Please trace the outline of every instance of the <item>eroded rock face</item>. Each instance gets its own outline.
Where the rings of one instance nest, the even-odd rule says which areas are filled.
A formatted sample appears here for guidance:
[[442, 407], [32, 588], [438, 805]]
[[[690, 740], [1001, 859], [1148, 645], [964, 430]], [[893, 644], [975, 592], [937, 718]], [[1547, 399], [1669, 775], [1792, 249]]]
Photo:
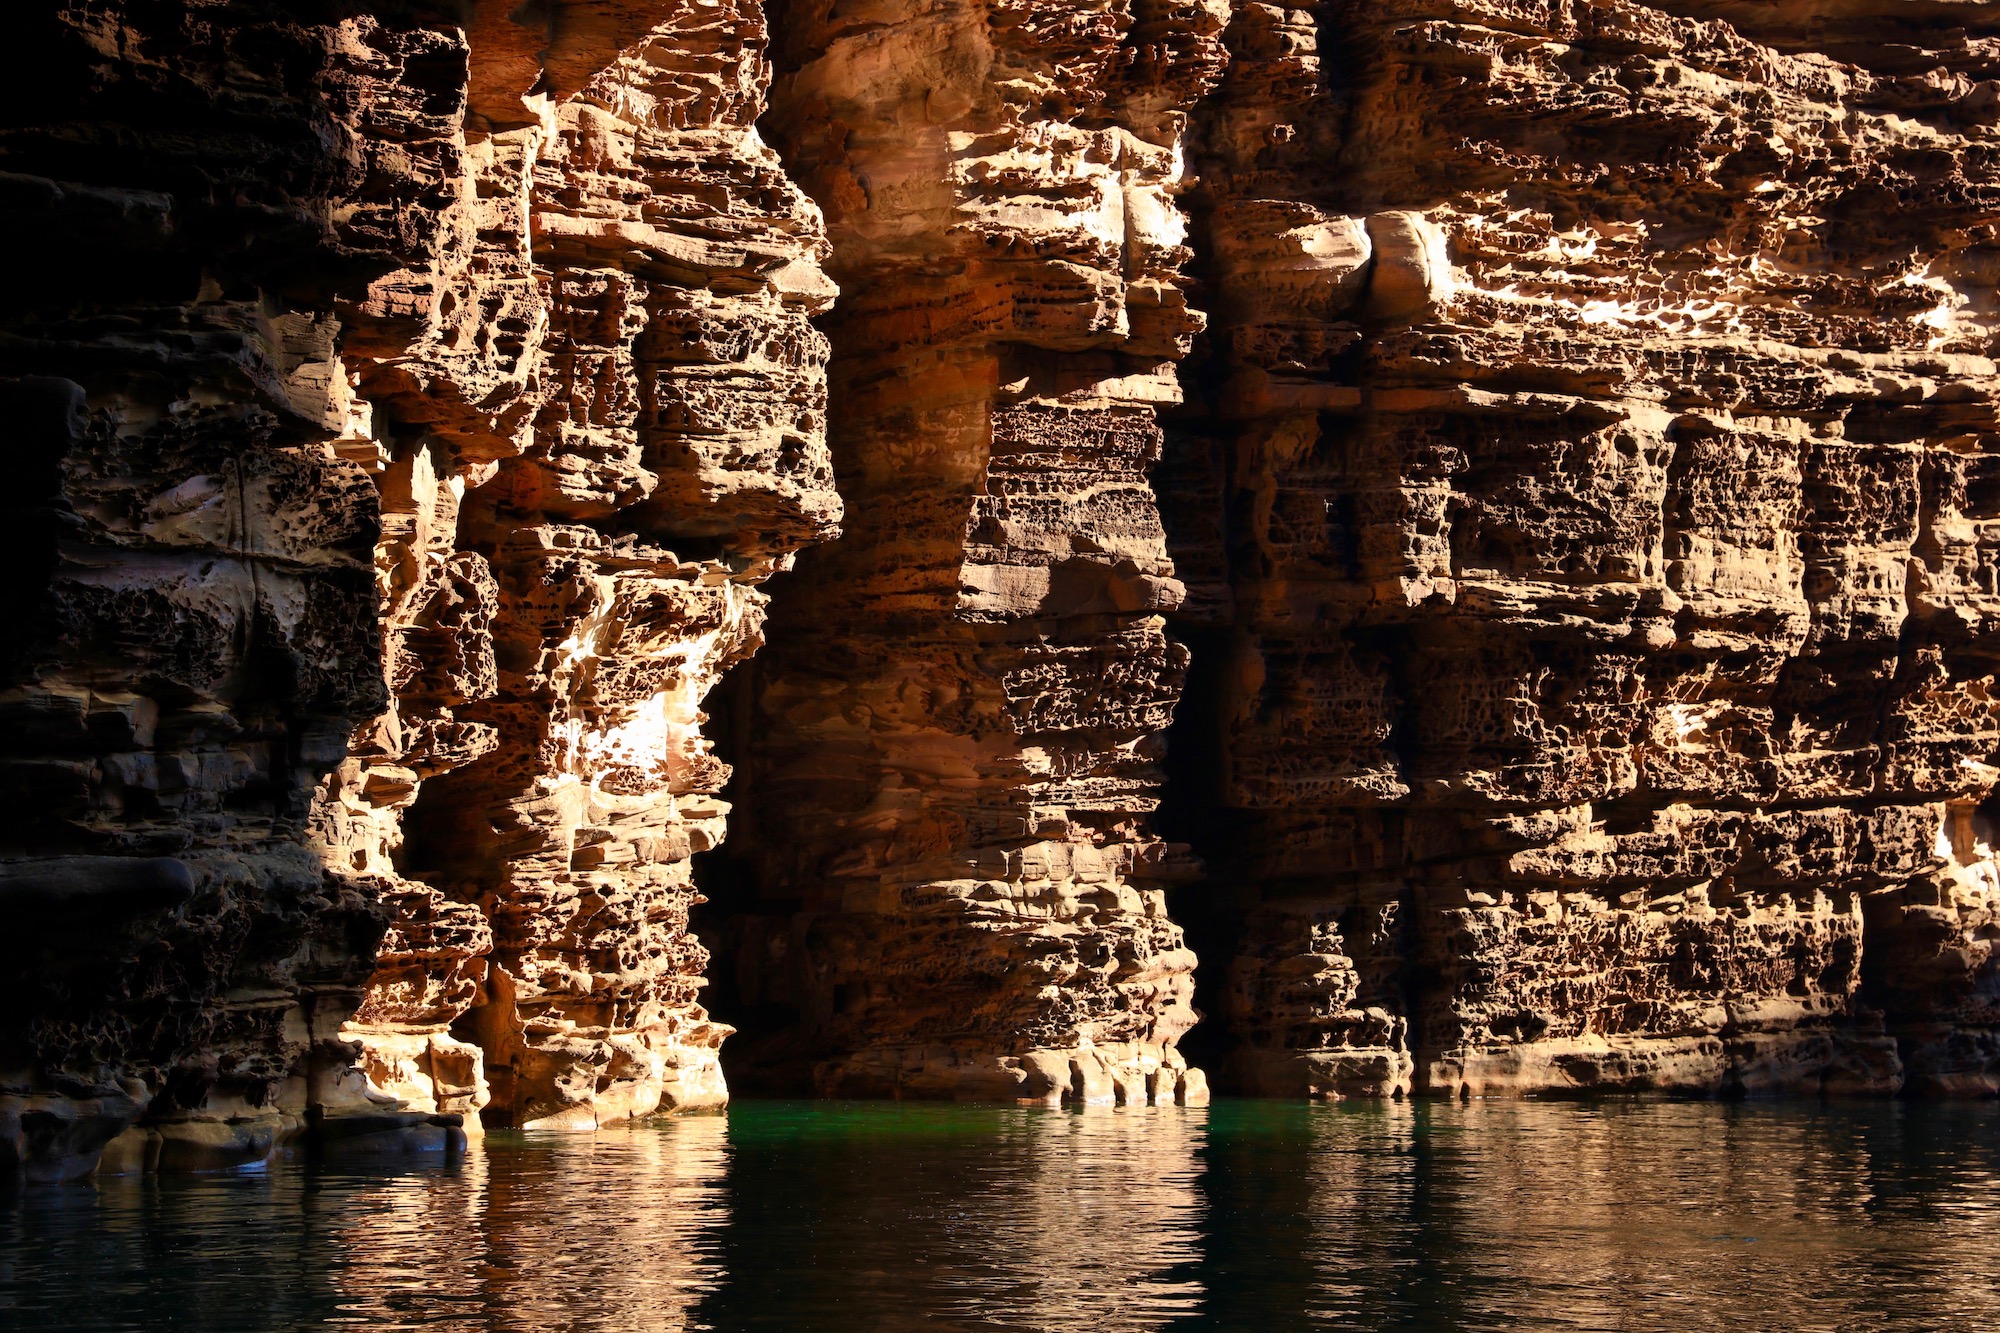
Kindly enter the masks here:
[[56, 6], [29, 34], [3, 141], [7, 225], [47, 265], [10, 288], [5, 392], [22, 467], [8, 531], [19, 575], [5, 699], [11, 817], [0, 855], [0, 897], [12, 908], [0, 1143], [34, 1175], [81, 1174], [105, 1158], [117, 1168], [215, 1166], [259, 1158], [312, 1123], [326, 1140], [433, 1141], [488, 1116], [567, 1126], [722, 1100], [715, 1026], [695, 998], [706, 956], [687, 932], [688, 856], [721, 840], [725, 768], [708, 755], [699, 703], [718, 673], [758, 645], [766, 579], [839, 518], [823, 436], [825, 339], [806, 322], [830, 302], [819, 219], [753, 129], [769, 76], [755, 7], [603, 3], [470, 6]]
[[1173, 1047], [1189, 1023], [1192, 957], [1163, 908], [1168, 851], [1144, 824], [1157, 796], [1159, 740], [1178, 693], [1185, 655], [1164, 636], [1162, 614], [1180, 600], [1147, 476], [1160, 448], [1156, 409], [1179, 395], [1172, 368], [1200, 323], [1183, 296], [1184, 223], [1175, 205], [1185, 109], [1219, 70], [1221, 9], [1187, 5], [794, 5], [777, 13], [780, 71], [769, 121], [789, 167], [825, 211], [842, 298], [830, 320], [833, 451], [849, 516], [843, 541], [806, 560], [776, 609], [771, 646], [747, 683], [741, 735], [755, 830], [738, 829], [738, 855], [753, 854], [755, 887], [730, 923], [729, 985], [765, 1031], [741, 1058], [751, 1078], [831, 1093], [1140, 1101], [1204, 1096]]
[[1209, 659], [1210, 689], [1182, 730], [1214, 774], [1182, 768], [1220, 900], [1210, 962], [1240, 1087], [1328, 1095], [1608, 1088], [1993, 1091], [1992, 836], [1980, 807], [1994, 784], [1994, 363], [1996, 19], [1984, 10], [1911, 6], [1398, 0], [1298, 11], [1239, 5], [1229, 27], [1230, 75], [1198, 117], [1198, 240], [1208, 258], [1215, 319], [1163, 483], [1190, 600], [1184, 629]]
[[[4, 739], [8, 814], [0, 841], [0, 895], [8, 909], [0, 1069], [0, 1164], [43, 1177], [79, 1174], [143, 1111], [151, 1128], [120, 1151], [168, 1167], [225, 1165], [259, 1156], [300, 1126], [308, 1107], [344, 1109], [321, 1085], [346, 1062], [336, 1029], [361, 994], [385, 920], [367, 877], [324, 866], [303, 841], [315, 783], [343, 751], [348, 730], [384, 703], [370, 563], [380, 521], [370, 478], [336, 447], [366, 422], [338, 360], [336, 291], [402, 264], [434, 242], [420, 217], [381, 227], [380, 175], [455, 117], [465, 46], [453, 31], [357, 13], [300, 17], [279, 6], [34, 5], [9, 48], [0, 189], [17, 274], [6, 292], [5, 394], [14, 468], [7, 491], [8, 597]], [[400, 122], [403, 144], [380, 142], [384, 118]]]
[[[40, 1177], [255, 1161], [291, 1138], [433, 1146], [485, 1120], [575, 1128], [724, 1098], [691, 858], [734, 836], [710, 867], [743, 1074], [762, 1087], [1107, 1103], [1204, 1097], [1182, 1054], [1195, 959], [1165, 903], [1174, 881], [1202, 939], [1224, 1070], [1247, 1091], [1340, 1095], [1581, 1089], [2000, 1092], [1993, 834], [1996, 535], [1993, 315], [2000, 23], [1980, 6], [1353, 0], [1311, 10], [1146, 0], [786, 3], [773, 41], [749, 0], [74, 2], [27, 14], [0, 80], [0, 215], [20, 265], [5, 293], [0, 392], [12, 438], [0, 872], [0, 1162]], [[703, 699], [746, 659], [726, 691], [735, 812]]]
[[[609, 62], [563, 101], [518, 83], [485, 89], [478, 60], [456, 209], [462, 240], [430, 266], [375, 285], [359, 312], [382, 340], [357, 367], [364, 392], [410, 428], [381, 457], [386, 532], [376, 560], [387, 604], [392, 711], [364, 727], [325, 795], [321, 845], [392, 881], [396, 918], [367, 997], [349, 1030], [367, 1050], [359, 1071], [405, 1104], [532, 1125], [572, 1127], [725, 1100], [716, 1049], [726, 1032], [696, 1002], [706, 955], [688, 932], [689, 857], [722, 841], [726, 768], [710, 755], [700, 704], [721, 671], [759, 646], [765, 582], [800, 547], [834, 533], [839, 511], [824, 441], [824, 337], [807, 322], [831, 303], [818, 212], [787, 180], [754, 128], [768, 80], [762, 19], [756, 8], [662, 2], [620, 10]], [[397, 345], [398, 326], [421, 320], [421, 334]]]

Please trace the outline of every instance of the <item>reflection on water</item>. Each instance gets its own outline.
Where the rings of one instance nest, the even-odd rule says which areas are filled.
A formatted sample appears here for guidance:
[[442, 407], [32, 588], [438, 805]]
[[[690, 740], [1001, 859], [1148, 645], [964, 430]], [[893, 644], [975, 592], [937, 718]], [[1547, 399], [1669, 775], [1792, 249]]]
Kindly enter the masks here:
[[1985, 1105], [1730, 1106], [1707, 1103], [1419, 1105], [1318, 1109], [1237, 1103], [1211, 1120], [1202, 1176], [1210, 1225], [1204, 1237], [1205, 1310], [1292, 1310], [1312, 1319], [1378, 1329], [1929, 1329], [1991, 1327], [2000, 1306], [1999, 1110]]
[[0, 1197], [0, 1325], [52, 1329], [282, 1329], [330, 1326], [483, 1330], [843, 1329], [1278, 1328], [1332, 1325], [1373, 1329], [1925, 1329], [1990, 1327], [2000, 1292], [2000, 1109], [1983, 1105], [1730, 1106], [1688, 1103], [1301, 1106], [1254, 1102], [1087, 1113], [928, 1105], [747, 1103], [731, 1112], [585, 1137], [498, 1135], [459, 1162], [279, 1168], [266, 1175], [109, 1182]]
[[725, 1122], [706, 1116], [651, 1130], [594, 1136], [494, 1139], [491, 1148], [449, 1163], [275, 1168], [265, 1175], [107, 1179], [95, 1187], [35, 1188], [0, 1201], [0, 1326], [25, 1328], [277, 1330], [316, 1327], [635, 1331], [690, 1327], [687, 1310], [722, 1278], [712, 1252], [726, 1182]]
[[1200, 1309], [1202, 1289], [1193, 1267], [1200, 1247], [1201, 1199], [1198, 1181], [1203, 1114], [1169, 1106], [1092, 1114], [946, 1106], [851, 1104], [833, 1110], [806, 1103], [777, 1108], [752, 1104], [731, 1113], [730, 1219], [721, 1236], [721, 1256], [731, 1278], [696, 1311], [718, 1328], [761, 1322], [780, 1328], [811, 1315], [836, 1328], [1071, 1327], [1081, 1315], [1102, 1332], [1160, 1328]]

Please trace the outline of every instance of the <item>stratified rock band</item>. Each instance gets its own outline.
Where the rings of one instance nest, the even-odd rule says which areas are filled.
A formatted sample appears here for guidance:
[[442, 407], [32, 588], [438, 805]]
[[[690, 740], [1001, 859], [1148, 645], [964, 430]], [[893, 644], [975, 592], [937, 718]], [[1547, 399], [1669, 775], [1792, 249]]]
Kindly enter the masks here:
[[1506, 1096], [1556, 1091], [1989, 1095], [1999, 1092], [2000, 472], [2000, 12], [1989, 6], [1597, 0], [1338, 0], [1304, 11], [1239, 0], [202, 0], [36, 0], [0, 54], [0, 222], [20, 263], [0, 294], [0, 389], [12, 463], [0, 719], [0, 1163], [35, 1180], [255, 1163], [304, 1140], [459, 1141], [489, 1125], [582, 1129], [758, 1092], [1117, 1105], [1204, 1102], [1211, 1088], [1270, 1097]]

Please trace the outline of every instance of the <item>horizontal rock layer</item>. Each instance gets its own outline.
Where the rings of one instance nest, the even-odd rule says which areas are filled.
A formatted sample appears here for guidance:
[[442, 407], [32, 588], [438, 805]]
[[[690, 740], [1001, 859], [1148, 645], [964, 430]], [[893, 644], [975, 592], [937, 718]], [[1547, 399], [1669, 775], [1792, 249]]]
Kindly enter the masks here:
[[[1996, 523], [1993, 315], [2000, 20], [1981, 5], [1345, 0], [1313, 10], [1147, 0], [788, 1], [624, 0], [148, 4], [63, 2], [24, 16], [0, 88], [0, 223], [24, 264], [0, 302], [0, 393], [15, 440], [1, 746], [0, 902], [12, 908], [0, 1021], [0, 1155], [33, 1176], [255, 1161], [306, 1133], [354, 1147], [441, 1146], [485, 1121], [567, 1127], [723, 1100], [722, 1059], [752, 1086], [841, 1093], [1198, 1102], [1206, 1081], [1184, 1056], [1199, 944], [1211, 1066], [1237, 1089], [1330, 1096], [1602, 1089], [2000, 1092], [1994, 909]], [[722, 1017], [705, 1009], [702, 896]]]
[[1210, 659], [1201, 710], [1184, 720], [1188, 815], [1213, 872], [1209, 963], [1239, 1087], [1326, 1095], [1634, 1088], [1855, 1091], [2000, 1089], [1991, 1004], [1994, 603], [1993, 360], [1996, 16], [1977, 9], [1403, 0], [1296, 11], [1244, 4], [1231, 21], [1229, 78], [1199, 115], [1195, 204], [1215, 318], [1163, 484], [1189, 597], [1182, 628]]

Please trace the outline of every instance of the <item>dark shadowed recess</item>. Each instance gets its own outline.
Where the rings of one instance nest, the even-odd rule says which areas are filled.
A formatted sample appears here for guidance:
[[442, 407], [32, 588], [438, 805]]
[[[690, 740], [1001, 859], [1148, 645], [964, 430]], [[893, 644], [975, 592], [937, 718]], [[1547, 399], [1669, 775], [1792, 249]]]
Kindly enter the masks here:
[[[705, 729], [717, 757], [732, 767], [733, 775], [722, 796], [731, 803], [728, 837], [722, 847], [693, 856], [693, 880], [705, 900], [690, 912], [690, 929], [711, 955], [707, 985], [700, 998], [713, 1019], [738, 1029], [721, 1047], [721, 1062], [733, 1098], [809, 1094], [809, 1072], [797, 1034], [801, 1015], [782, 982], [781, 958], [771, 958], [772, 942], [782, 940], [801, 903], [769, 898], [760, 882], [754, 850], [760, 834], [754, 775], [743, 759], [752, 720], [758, 659], [753, 657], [732, 669], [711, 692], [703, 705], [710, 719]], [[785, 579], [774, 588], [774, 612], [782, 612]]]

